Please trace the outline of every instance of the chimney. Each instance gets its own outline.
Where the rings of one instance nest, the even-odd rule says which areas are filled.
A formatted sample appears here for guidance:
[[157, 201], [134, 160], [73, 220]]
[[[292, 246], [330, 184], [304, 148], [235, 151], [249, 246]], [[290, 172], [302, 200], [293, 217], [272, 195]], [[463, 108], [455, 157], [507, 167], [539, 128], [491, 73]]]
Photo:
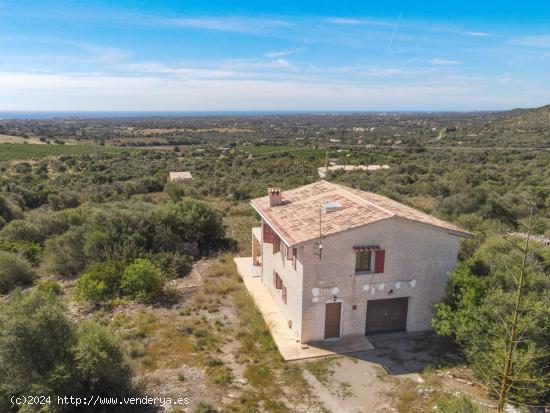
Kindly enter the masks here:
[[274, 188], [269, 188], [268, 190], [269, 200], [269, 204], [271, 207], [281, 205], [282, 203], [282, 192], [280, 188], [276, 187]]

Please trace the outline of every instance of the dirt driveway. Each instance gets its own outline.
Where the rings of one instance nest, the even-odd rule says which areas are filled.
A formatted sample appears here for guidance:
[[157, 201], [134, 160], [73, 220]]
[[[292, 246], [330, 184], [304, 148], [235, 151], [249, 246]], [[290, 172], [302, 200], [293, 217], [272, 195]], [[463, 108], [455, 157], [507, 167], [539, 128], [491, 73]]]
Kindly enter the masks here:
[[327, 410], [340, 413], [367, 413], [412, 411], [414, 406], [432, 404], [438, 393], [459, 397], [463, 394], [479, 399], [480, 404], [487, 402], [480, 391], [471, 383], [464, 380], [445, 377], [435, 367], [445, 365], [444, 371], [461, 364], [448, 341], [427, 334], [396, 333], [368, 337], [376, 348], [369, 351], [309, 361], [298, 362], [304, 367], [304, 376], [319, 396]]

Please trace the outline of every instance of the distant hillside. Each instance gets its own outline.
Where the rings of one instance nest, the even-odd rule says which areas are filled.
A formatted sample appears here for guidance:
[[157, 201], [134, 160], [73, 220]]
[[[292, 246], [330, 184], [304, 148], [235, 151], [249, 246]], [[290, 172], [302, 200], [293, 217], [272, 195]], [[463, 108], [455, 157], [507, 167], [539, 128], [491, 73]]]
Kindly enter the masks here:
[[505, 129], [526, 130], [537, 130], [550, 128], [550, 104], [542, 107], [533, 109], [516, 109], [504, 113], [504, 117], [493, 123], [493, 127], [497, 127]]

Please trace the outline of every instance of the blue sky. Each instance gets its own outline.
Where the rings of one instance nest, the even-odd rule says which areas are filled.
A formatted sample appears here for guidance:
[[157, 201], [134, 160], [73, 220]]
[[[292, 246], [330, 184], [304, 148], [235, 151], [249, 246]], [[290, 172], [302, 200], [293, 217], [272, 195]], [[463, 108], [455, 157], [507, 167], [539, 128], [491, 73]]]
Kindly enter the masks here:
[[247, 110], [479, 110], [538, 106], [550, 103], [550, 4], [546, 1], [376, 1], [166, 1], [120, 1], [0, 0], [0, 110], [129, 110], [150, 111]]

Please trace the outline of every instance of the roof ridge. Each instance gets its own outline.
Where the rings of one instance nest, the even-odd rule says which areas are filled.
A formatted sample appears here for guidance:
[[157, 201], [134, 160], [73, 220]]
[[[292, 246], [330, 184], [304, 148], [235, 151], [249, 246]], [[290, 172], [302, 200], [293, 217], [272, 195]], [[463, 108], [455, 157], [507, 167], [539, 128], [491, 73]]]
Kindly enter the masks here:
[[328, 181], [322, 180], [331, 186], [335, 187], [340, 190], [344, 190], [351, 195], [362, 202], [365, 202], [375, 207], [380, 210], [385, 212], [389, 214], [393, 217], [399, 215], [394, 212], [380, 206], [375, 203], [364, 198], [356, 194], [352, 191], [349, 190], [354, 189], [355, 188], [350, 188], [345, 186], [332, 183]]

